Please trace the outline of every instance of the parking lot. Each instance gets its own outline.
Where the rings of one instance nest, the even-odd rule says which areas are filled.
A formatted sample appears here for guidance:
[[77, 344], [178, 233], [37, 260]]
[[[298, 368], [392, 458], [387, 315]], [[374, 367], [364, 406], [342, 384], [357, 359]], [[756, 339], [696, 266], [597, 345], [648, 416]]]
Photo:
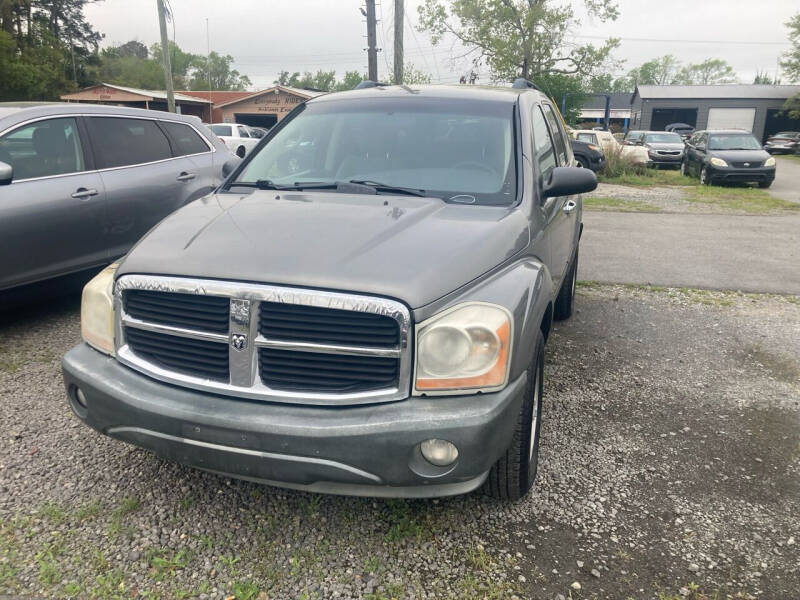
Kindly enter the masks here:
[[577, 315], [557, 327], [548, 348], [541, 465], [535, 492], [519, 503], [505, 505], [476, 494], [437, 501], [391, 501], [312, 495], [230, 480], [175, 465], [86, 429], [69, 413], [58, 368], [61, 354], [79, 340], [78, 302], [76, 297], [4, 315], [0, 331], [0, 417], [4, 423], [0, 457], [0, 590], [5, 593], [56, 597], [79, 593], [93, 597], [307, 598], [564, 598], [791, 598], [800, 587], [800, 501], [796, 492], [800, 483], [800, 302], [790, 297], [588, 284], [580, 286]]

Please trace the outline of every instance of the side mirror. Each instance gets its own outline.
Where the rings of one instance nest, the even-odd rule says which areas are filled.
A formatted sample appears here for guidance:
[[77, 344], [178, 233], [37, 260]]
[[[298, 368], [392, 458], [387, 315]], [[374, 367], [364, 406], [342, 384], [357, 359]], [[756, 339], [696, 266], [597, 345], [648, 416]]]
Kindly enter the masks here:
[[543, 194], [543, 198], [566, 196], [590, 192], [596, 189], [597, 185], [597, 179], [595, 173], [589, 169], [577, 167], [557, 167], [552, 172], [548, 182], [544, 185]]
[[236, 158], [231, 158], [225, 162], [222, 166], [222, 173], [223, 177], [227, 177], [231, 173], [233, 172], [240, 162], [240, 159]]
[[13, 178], [13, 167], [5, 162], [0, 162], [0, 185], [9, 185]]
[[699, 151], [705, 151], [707, 146], [700, 144], [696, 146], [695, 145], [695, 149]]

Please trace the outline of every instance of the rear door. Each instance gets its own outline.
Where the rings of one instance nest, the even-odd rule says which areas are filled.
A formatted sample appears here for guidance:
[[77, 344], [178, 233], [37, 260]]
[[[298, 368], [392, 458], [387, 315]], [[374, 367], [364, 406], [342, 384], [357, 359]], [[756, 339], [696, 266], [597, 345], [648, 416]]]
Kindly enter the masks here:
[[13, 182], [0, 188], [0, 276], [0, 290], [100, 265], [106, 262], [105, 213], [105, 197], [102, 179], [95, 170], [76, 117], [59, 117], [40, 120], [14, 128], [0, 136], [0, 161], [11, 164], [14, 169]]
[[152, 227], [183, 204], [186, 184], [185, 175], [189, 173], [180, 157], [174, 157], [169, 140], [155, 120], [149, 119], [94, 115], [86, 118], [96, 162], [106, 190], [108, 213], [109, 258], [115, 258], [122, 255]]
[[187, 123], [167, 121], [163, 121], [159, 123], [170, 139], [174, 155], [182, 157], [181, 172], [178, 177], [184, 183], [182, 205], [208, 194], [215, 189], [221, 180], [221, 164], [215, 167], [213, 147], [197, 130]]

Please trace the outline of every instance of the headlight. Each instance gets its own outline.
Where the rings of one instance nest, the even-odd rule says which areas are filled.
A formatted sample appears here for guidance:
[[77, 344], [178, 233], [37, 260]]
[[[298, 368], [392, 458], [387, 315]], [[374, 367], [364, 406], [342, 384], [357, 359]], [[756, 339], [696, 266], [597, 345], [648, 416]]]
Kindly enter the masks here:
[[424, 393], [451, 390], [489, 390], [502, 388], [506, 383], [510, 361], [512, 333], [512, 317], [506, 309], [497, 305], [482, 303], [465, 303], [457, 306], [420, 324], [417, 331], [417, 358], [415, 386], [417, 393]]
[[104, 269], [85, 286], [82, 293], [81, 310], [81, 332], [83, 340], [96, 349], [110, 355], [114, 355], [114, 324], [113, 291], [114, 275], [119, 263], [114, 263]]
[[774, 157], [770, 157], [765, 161], [764, 166], [767, 167], [775, 166], [776, 164], [776, 160]]
[[721, 167], [728, 167], [728, 163], [722, 159], [715, 157], [714, 157], [710, 159], [710, 163], [712, 166]]

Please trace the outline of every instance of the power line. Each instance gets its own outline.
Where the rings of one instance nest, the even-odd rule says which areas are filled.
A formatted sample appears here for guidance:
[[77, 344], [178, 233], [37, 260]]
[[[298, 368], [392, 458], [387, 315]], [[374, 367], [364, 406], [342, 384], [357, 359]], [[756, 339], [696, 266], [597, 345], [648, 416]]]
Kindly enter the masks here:
[[[702, 40], [680, 39], [646, 38], [618, 37], [622, 41], [636, 42], [675, 43], [693, 43], [723, 45], [771, 45], [782, 46], [789, 45], [789, 41], [781, 42], [751, 41], [749, 40]], [[614, 36], [587, 35], [575, 34], [572, 37], [584, 39], [599, 39], [604, 40]]]

